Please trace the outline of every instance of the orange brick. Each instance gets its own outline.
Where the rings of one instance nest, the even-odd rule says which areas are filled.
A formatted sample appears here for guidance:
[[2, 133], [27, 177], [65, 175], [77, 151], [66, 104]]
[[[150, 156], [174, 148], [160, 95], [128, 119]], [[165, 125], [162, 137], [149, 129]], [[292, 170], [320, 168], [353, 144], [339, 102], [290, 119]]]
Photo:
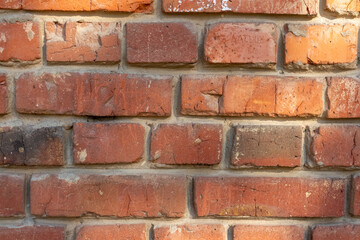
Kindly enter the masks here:
[[340, 217], [344, 215], [345, 188], [345, 180], [334, 178], [313, 178], [305, 177], [301, 178], [259, 177], [219, 177], [199, 177], [195, 178], [194, 189], [194, 203], [197, 216], [202, 217], [214, 216], [219, 217], [244, 216], [251, 217]]
[[274, 24], [264, 23], [257, 24], [249, 23], [221, 23], [210, 26], [208, 29], [204, 44], [205, 52], [205, 60], [210, 63], [235, 64], [245, 64], [256, 67], [261, 67], [272, 68], [276, 65], [277, 47], [277, 43], [279, 34], [277, 28]]
[[34, 225], [36, 226], [26, 226], [0, 227], [0, 239], [3, 240], [26, 240], [30, 239], [43, 240], [63, 240], [65, 236], [65, 229], [64, 227], [54, 226], [38, 225]]
[[360, 1], [356, 0], [326, 0], [326, 9], [332, 12], [335, 12], [341, 14], [350, 14], [357, 15], [360, 10]]
[[333, 25], [287, 25], [287, 32], [285, 38], [285, 64], [292, 68], [306, 68], [310, 66], [327, 65], [327, 66], [334, 65], [338, 67], [351, 69], [356, 67], [358, 34], [358, 29], [355, 25], [349, 24], [343, 25], [335, 24]]
[[225, 240], [224, 236], [226, 231], [222, 225], [192, 225], [188, 224], [186, 225], [181, 225], [175, 226], [175, 225], [164, 227], [156, 227], [155, 225], [154, 232], [154, 240], [182, 240], [186, 239], [213, 240]]
[[88, 225], [78, 228], [76, 232], [76, 240], [113, 240], [117, 239], [132, 240], [146, 240], [146, 228], [145, 224], [130, 224], [128, 225]]
[[0, 62], [15, 61], [35, 61], [41, 59], [40, 52], [39, 27], [38, 23], [34, 23], [27, 21], [29, 22], [6, 23], [0, 23]]
[[360, 225], [351, 224], [348, 224], [344, 225], [332, 225], [316, 226], [312, 231], [312, 240], [355, 240], [359, 238], [360, 232]]
[[327, 79], [328, 88], [326, 93], [328, 102], [327, 107], [327, 118], [360, 118], [360, 97], [359, 93], [360, 89], [360, 83], [358, 79], [351, 78], [345, 77], [333, 77]]
[[292, 225], [283, 226], [279, 225], [275, 226], [270, 226], [248, 225], [236, 225], [233, 230], [233, 240], [291, 240], [304, 240], [305, 234], [305, 228], [303, 227]]

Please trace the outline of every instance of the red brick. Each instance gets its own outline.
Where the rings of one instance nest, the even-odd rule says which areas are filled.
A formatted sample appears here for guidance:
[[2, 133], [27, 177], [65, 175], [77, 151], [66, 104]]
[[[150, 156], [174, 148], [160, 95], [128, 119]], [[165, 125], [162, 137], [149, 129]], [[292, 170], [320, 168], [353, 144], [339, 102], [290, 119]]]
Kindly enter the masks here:
[[350, 209], [350, 213], [355, 216], [360, 216], [360, 177], [358, 176], [354, 176], [352, 180], [352, 188]]
[[35, 61], [41, 59], [40, 52], [39, 27], [38, 23], [29, 22], [5, 23], [0, 23], [0, 61], [4, 62], [11, 61], [17, 62], [20, 61]]
[[132, 240], [146, 240], [146, 228], [145, 224], [130, 224], [128, 225], [90, 225], [84, 226], [78, 229], [76, 235], [76, 240], [113, 240], [117, 239]]
[[22, 9], [26, 10], [49, 11], [102, 11], [125, 12], [146, 12], [148, 13], [153, 11], [153, 0], [126, 0], [81, 0], [73, 1], [63, 0], [45, 1], [31, 0], [22, 0]]
[[186, 202], [186, 177], [163, 175], [142, 175], [132, 176], [110, 175], [78, 175], [65, 173], [57, 175], [43, 175], [37, 174], [32, 177], [30, 185], [30, 191], [31, 213], [36, 216], [63, 217], [79, 217], [89, 214], [93, 216], [138, 217], [171, 217], [169, 218], [181, 217], [184, 215]]
[[114, 22], [67, 22], [63, 23], [53, 22], [46, 22], [46, 54], [48, 62], [75, 62], [79, 63], [100, 62], [119, 62], [121, 57], [121, 41], [119, 35], [121, 31], [121, 24]]
[[[20, 216], [25, 214], [24, 209], [24, 200], [25, 196], [24, 191], [24, 183], [25, 179], [24, 175], [20, 175], [0, 174], [0, 217]], [[0, 231], [0, 237], [2, 232]]]
[[301, 178], [239, 177], [196, 177], [194, 187], [194, 200], [196, 212], [199, 217], [210, 216], [228, 217], [233, 216], [268, 217], [340, 217], [344, 215], [345, 183], [345, 179], [325, 178], [311, 178], [307, 177]]
[[37, 129], [29, 127], [23, 128], [16, 127], [14, 128], [4, 128], [0, 129], [1, 142], [0, 149], [0, 165], [17, 165], [36, 166], [41, 165], [46, 166], [59, 166], [64, 164], [63, 132], [61, 127], [57, 127], [41, 128]]
[[0, 74], [0, 114], [6, 114], [8, 111], [8, 92], [6, 79], [6, 75], [4, 74]]
[[176, 240], [193, 239], [206, 240], [225, 240], [225, 228], [221, 225], [191, 225], [187, 224], [187, 225], [170, 226], [156, 227], [154, 229], [154, 240]]
[[332, 65], [341, 68], [347, 68], [349, 69], [356, 68], [358, 33], [358, 29], [355, 25], [349, 24], [343, 25], [335, 24], [333, 25], [287, 25], [286, 30], [287, 30], [285, 38], [285, 64], [292, 68], [308, 68], [310, 65], [315, 66], [330, 66]]
[[19, 9], [21, 8], [22, 0], [0, 0], [0, 9]]
[[270, 0], [266, 1], [256, 0], [241, 0], [243, 1], [235, 0], [231, 1], [227, 0], [217, 1], [212, 1], [208, 0], [204, 1], [178, 0], [163, 0], [163, 12], [177, 12], [226, 12], [245, 13], [276, 14], [282, 14], [305, 15], [316, 15], [318, 11], [317, 8], [318, 0]]
[[144, 64], [153, 63], [187, 64], [197, 62], [198, 57], [197, 36], [193, 25], [185, 23], [126, 23], [127, 61], [130, 63]]
[[98, 164], [121, 163], [128, 163], [137, 162], [143, 157], [145, 140], [145, 128], [139, 124], [132, 124], [128, 123], [120, 124], [105, 124], [83, 123], [74, 124], [74, 160], [76, 164]]
[[355, 126], [338, 126], [330, 125], [328, 126], [322, 126], [311, 131], [310, 133], [312, 141], [310, 147], [310, 155], [313, 161], [316, 166], [333, 167], [345, 167], [360, 166], [360, 134], [359, 132], [360, 128]]
[[232, 165], [237, 166], [252, 167], [250, 166], [259, 167], [263, 166], [266, 167], [274, 167], [278, 166], [285, 167], [293, 167], [300, 166], [300, 162], [302, 153], [302, 126], [258, 126], [237, 126], [234, 138], [231, 161]]
[[322, 97], [324, 85], [321, 80], [312, 78], [297, 78], [289, 77], [285, 78], [258, 76], [257, 77], [235, 76], [229, 76], [224, 86], [222, 99], [221, 114], [225, 115], [246, 116], [260, 115], [271, 116], [294, 117], [320, 116], [323, 111], [323, 97]]
[[202, 164], [211, 165], [220, 163], [222, 156], [222, 125], [198, 124], [160, 124], [151, 131], [151, 143], [150, 152], [152, 160], [156, 163], [165, 164]]
[[360, 225], [346, 224], [346, 225], [316, 226], [312, 231], [312, 240], [355, 240], [359, 238], [360, 232]]
[[16, 83], [16, 105], [17, 111], [22, 113], [79, 115], [100, 116], [167, 116], [171, 115], [172, 77], [153, 77], [140, 75], [88, 73], [83, 74], [75, 73], [64, 73], [54, 74], [46, 73], [41, 75], [29, 74], [24, 74], [20, 76]]
[[360, 2], [357, 0], [356, 1], [352, 0], [326, 0], [326, 9], [332, 12], [335, 12], [341, 14], [345, 14], [358, 15], [358, 14], [360, 11]]
[[359, 94], [360, 88], [360, 83], [357, 79], [351, 78], [334, 77], [327, 79], [328, 86], [327, 91], [327, 102], [328, 100], [327, 109], [327, 118], [360, 118], [360, 98]]
[[223, 88], [226, 80], [226, 76], [197, 75], [190, 75], [186, 76], [182, 76], [181, 81], [181, 113], [187, 115], [218, 115], [220, 106], [219, 103], [220, 98], [223, 94]]
[[292, 225], [261, 226], [259, 225], [236, 225], [233, 230], [233, 240], [290, 240], [288, 239], [295, 240], [304, 240], [305, 236], [305, 228], [300, 226]]
[[0, 239], [5, 240], [27, 240], [31, 239], [42, 240], [63, 240], [65, 235], [65, 231], [64, 227], [54, 226], [37, 225], [33, 226], [25, 226], [17, 227], [19, 226], [9, 227], [0, 227]]
[[259, 24], [247, 23], [219, 23], [209, 27], [205, 39], [205, 60], [210, 63], [237, 64], [246, 64], [258, 67], [268, 67], [272, 68], [275, 67], [277, 60], [277, 43], [279, 35], [278, 29], [274, 24], [264, 23]]

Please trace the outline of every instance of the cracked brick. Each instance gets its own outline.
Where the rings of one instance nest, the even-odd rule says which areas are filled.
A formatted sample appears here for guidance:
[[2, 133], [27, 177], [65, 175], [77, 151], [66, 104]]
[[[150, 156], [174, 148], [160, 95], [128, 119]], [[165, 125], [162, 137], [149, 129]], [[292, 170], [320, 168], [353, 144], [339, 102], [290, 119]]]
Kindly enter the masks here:
[[73, 62], [80, 63], [103, 62], [114, 63], [120, 61], [121, 55], [121, 39], [120, 41], [121, 24], [117, 22], [67, 22], [63, 23], [55, 22], [46, 22], [46, 56], [48, 62]]
[[194, 200], [195, 210], [198, 217], [233, 217], [237, 216], [246, 217], [280, 217], [284, 218], [293, 217], [340, 217], [344, 215], [345, 188], [345, 179], [331, 178], [313, 178], [305, 177], [301, 178], [297, 177], [290, 178], [272, 177], [196, 177], [194, 184]]
[[135, 176], [109, 175], [80, 175], [63, 173], [65, 174], [36, 174], [32, 176], [30, 186], [31, 214], [44, 217], [66, 217], [95, 216], [133, 217], [140, 218], [156, 218], [160, 217], [173, 218], [183, 217], [185, 212], [186, 198], [186, 178], [181, 176], [157, 175], [139, 175]]

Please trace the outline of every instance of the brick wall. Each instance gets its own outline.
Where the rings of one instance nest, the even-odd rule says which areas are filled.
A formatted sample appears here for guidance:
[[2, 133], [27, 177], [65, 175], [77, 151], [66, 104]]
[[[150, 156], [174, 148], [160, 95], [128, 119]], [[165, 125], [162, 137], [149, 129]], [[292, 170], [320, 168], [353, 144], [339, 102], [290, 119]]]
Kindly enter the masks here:
[[312, 240], [359, 240], [360, 230], [360, 84], [358, 63], [359, 53], [360, 2], [356, 0], [220, 0], [77, 0], [0, 0], [0, 240], [119, 240]]

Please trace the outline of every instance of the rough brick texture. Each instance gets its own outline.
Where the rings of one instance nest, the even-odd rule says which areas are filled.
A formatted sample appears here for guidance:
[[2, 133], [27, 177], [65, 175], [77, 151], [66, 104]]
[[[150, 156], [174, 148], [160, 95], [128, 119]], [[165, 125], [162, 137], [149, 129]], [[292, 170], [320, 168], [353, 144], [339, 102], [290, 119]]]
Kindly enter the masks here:
[[151, 135], [151, 149], [150, 151], [151, 157], [155, 163], [166, 164], [206, 164], [208, 165], [217, 164], [221, 161], [222, 153], [222, 128], [220, 125], [194, 124], [175, 125], [169, 124], [161, 124], [153, 129]]
[[43, 240], [63, 240], [65, 235], [65, 231], [64, 227], [58, 226], [34, 225], [36, 226], [6, 227], [0, 227], [0, 239], [5, 240], [26, 240], [30, 239]]
[[305, 234], [305, 228], [303, 227], [292, 225], [277, 226], [272, 225], [264, 226], [256, 225], [258, 226], [252, 225], [236, 225], [233, 230], [233, 239], [236, 240], [275, 240], [273, 239], [280, 240], [289, 240], [287, 239], [295, 240], [304, 240]]
[[352, 179], [352, 189], [350, 209], [351, 214], [352, 214], [355, 216], [360, 216], [360, 177], [358, 176], [354, 176]]
[[360, 115], [359, 32], [360, 0], [42, 0], [0, 0], [0, 240], [171, 240], [350, 240], [359, 240], [360, 194]]
[[58, 166], [63, 165], [64, 161], [63, 132], [61, 127], [54, 127], [35, 129], [14, 127], [16, 128], [4, 128], [0, 129], [1, 144], [0, 145], [0, 165], [20, 165], [35, 166], [39, 165]]
[[291, 24], [286, 26], [287, 32], [285, 38], [285, 64], [292, 68], [307, 68], [310, 66], [336, 66], [340, 68], [345, 68], [349, 69], [356, 68], [357, 59], [358, 29], [355, 25], [351, 24], [339, 25], [341, 24], [327, 25], [293, 25]]
[[116, 22], [94, 22], [90, 23], [86, 22], [68, 22], [64, 23], [52, 22], [46, 22], [46, 56], [48, 62], [73, 62], [80, 63], [103, 62], [119, 62], [121, 54], [121, 42], [119, 37], [121, 30], [121, 24]]
[[310, 151], [310, 156], [313, 161], [310, 165], [329, 167], [356, 167], [360, 166], [360, 136], [359, 132], [360, 128], [355, 126], [340, 126], [332, 125], [330, 126], [323, 126], [314, 129], [310, 131], [311, 140]]
[[0, 114], [6, 114], [8, 111], [8, 90], [7, 86], [6, 75], [2, 74], [0, 74]]
[[333, 77], [327, 79], [328, 86], [326, 95], [328, 101], [327, 106], [327, 117], [332, 118], [360, 118], [360, 98], [359, 93], [360, 87], [360, 83], [357, 79], [351, 78], [347, 78]]
[[165, 226], [167, 227], [155, 227], [154, 232], [154, 240], [181, 240], [185, 239], [214, 240], [224, 240], [225, 228], [221, 225], [191, 225], [187, 225], [171, 226], [172, 227]]
[[221, 23], [210, 26], [207, 30], [207, 34], [205, 38], [204, 48], [205, 60], [210, 63], [235, 64], [249, 64], [255, 67], [274, 67], [277, 61], [276, 59], [277, 53], [278, 30], [274, 24], [266, 23], [259, 24], [245, 23]]
[[316, 226], [312, 231], [312, 239], [315, 240], [327, 240], [331, 239], [346, 240], [354, 240], [358, 238], [360, 233], [360, 225], [347, 224], [345, 225], [332, 225]]
[[182, 113], [186, 115], [218, 115], [241, 116], [252, 116], [256, 115], [288, 117], [293, 117], [297, 116], [302, 117], [322, 115], [324, 106], [323, 99], [324, 82], [323, 79], [309, 78], [297, 78], [289, 77], [283, 78], [267, 76], [258, 76], [254, 77], [246, 76], [230, 76], [226, 77], [222, 76], [186, 76], [182, 78]]
[[273, 167], [277, 166], [286, 167], [295, 167], [300, 165], [302, 146], [302, 128], [299, 126], [237, 126], [232, 151], [231, 163], [235, 166], [252, 167]]
[[156, 63], [183, 64], [195, 63], [198, 57], [197, 42], [197, 36], [193, 25], [182, 23], [168, 23], [129, 23], [126, 25], [127, 45], [127, 60], [129, 63], [140, 64]]
[[113, 240], [117, 239], [132, 240], [146, 240], [146, 228], [145, 224], [131, 224], [127, 225], [92, 225], [94, 226], [88, 225], [84, 226], [78, 229], [76, 235], [76, 240]]
[[94, 1], [90, 0], [80, 0], [76, 1], [60, 0], [47, 1], [29, 0], [0, 0], [0, 9], [21, 9], [25, 10], [46, 11], [86, 11], [84, 12], [93, 11], [102, 11], [125, 12], [153, 12], [152, 0], [143, 0], [139, 1], [131, 0], [98, 0]]
[[185, 177], [175, 176], [159, 175], [153, 176], [149, 175], [143, 176], [98, 175], [78, 175], [65, 173], [56, 175], [41, 174], [33, 175], [31, 179], [30, 190], [31, 213], [38, 216], [49, 217], [77, 217], [89, 215], [127, 217], [168, 217], [172, 218], [177, 217], [183, 217], [185, 210], [185, 200], [186, 196], [185, 181]]
[[[25, 214], [24, 205], [24, 198], [25, 196], [24, 191], [25, 177], [24, 175], [4, 174], [0, 174], [0, 217], [20, 216]], [[1, 230], [0, 235], [1, 237]]]
[[358, 15], [358, 14], [360, 11], [360, 3], [359, 1], [351, 0], [326, 0], [326, 6], [327, 10], [340, 14], [345, 14]]
[[16, 107], [18, 111], [24, 113], [81, 115], [100, 116], [169, 116], [171, 112], [172, 77], [153, 77], [138, 75], [116, 74], [97, 74], [87, 73], [83, 74], [75, 73], [65, 73], [53, 74], [47, 73], [42, 75], [26, 74], [20, 76], [16, 83]]
[[283, 14], [306, 15], [316, 15], [318, 2], [317, 0], [270, 0], [266, 1], [256, 0], [236, 0], [232, 1], [228, 0], [214, 1], [206, 0], [202, 1], [180, 0], [163, 0], [163, 11], [168, 13], [175, 12], [184, 12], [189, 13], [200, 12], [215, 13], [223, 12], [246, 13], [275, 14]]
[[269, 178], [263, 177], [259, 178], [235, 177], [199, 177], [195, 179], [194, 190], [194, 201], [196, 212], [199, 217], [208, 216], [229, 217], [233, 216], [262, 217], [339, 217], [344, 215], [345, 183], [344, 179], [318, 178]]
[[81, 123], [74, 124], [74, 160], [76, 164], [102, 164], [138, 162], [143, 157], [145, 140], [145, 132], [144, 127], [139, 124], [103, 124]]
[[5, 23], [0, 23], [0, 62], [7, 62], [36, 61], [40, 59], [40, 51], [39, 28], [39, 24], [33, 22], [27, 21], [29, 22]]

